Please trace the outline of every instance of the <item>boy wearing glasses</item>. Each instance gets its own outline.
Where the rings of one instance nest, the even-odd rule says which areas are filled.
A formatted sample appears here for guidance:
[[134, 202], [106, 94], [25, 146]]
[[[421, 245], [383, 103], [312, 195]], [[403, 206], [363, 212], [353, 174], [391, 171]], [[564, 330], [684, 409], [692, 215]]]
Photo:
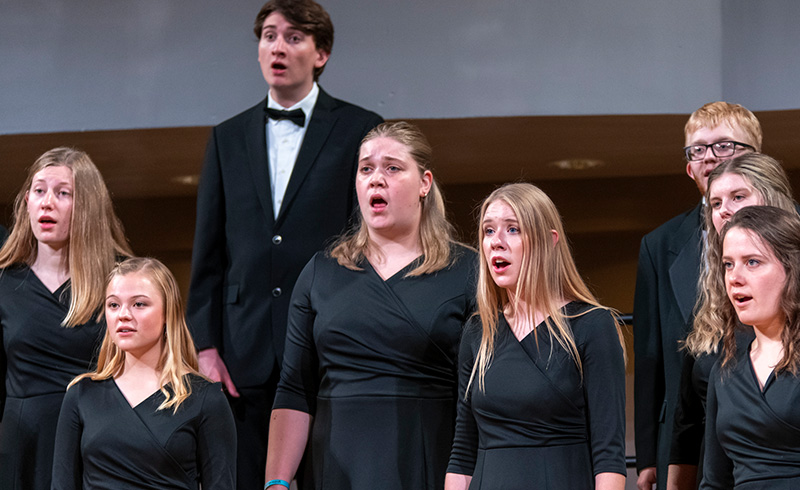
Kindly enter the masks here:
[[[635, 437], [639, 490], [650, 490], [655, 483], [659, 490], [666, 488], [668, 460], [672, 438], [673, 418], [679, 390], [682, 355], [679, 342], [685, 338], [692, 325], [703, 243], [703, 201], [694, 208], [672, 219], [644, 237], [641, 242], [634, 303], [635, 402]], [[707, 103], [691, 115], [685, 126], [685, 145], [686, 171], [704, 197], [709, 173], [723, 161], [750, 151], [760, 151], [762, 140], [761, 124], [752, 113], [741, 105], [724, 102]]]

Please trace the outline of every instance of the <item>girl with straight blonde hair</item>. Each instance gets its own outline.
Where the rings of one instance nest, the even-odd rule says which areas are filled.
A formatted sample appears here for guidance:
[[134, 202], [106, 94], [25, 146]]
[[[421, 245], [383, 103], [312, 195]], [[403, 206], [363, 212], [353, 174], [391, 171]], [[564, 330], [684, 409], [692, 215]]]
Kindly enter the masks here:
[[459, 358], [459, 401], [456, 431], [445, 488], [449, 490], [492, 488], [517, 489], [536, 488], [561, 489], [587, 488], [623, 489], [625, 478], [625, 383], [624, 350], [620, 328], [613, 311], [600, 305], [581, 279], [572, 259], [558, 212], [547, 195], [531, 184], [508, 184], [492, 192], [482, 205], [479, 224], [480, 268], [477, 292], [478, 313], [465, 328]]
[[129, 258], [115, 267], [109, 275], [105, 301], [106, 329], [96, 371], [80, 375], [70, 383], [58, 423], [52, 489], [119, 488], [128, 485], [136, 488], [235, 489], [236, 438], [232, 414], [219, 383], [212, 383], [199, 374], [196, 350], [185, 322], [183, 305], [174, 275], [160, 262], [150, 258]]
[[42, 154], [29, 169], [26, 181], [16, 197], [14, 207], [14, 223], [6, 242], [0, 251], [0, 270], [23, 263], [35, 269], [46, 258], [39, 255], [47, 252], [38, 238], [31, 209], [30, 199], [35, 195], [47, 191], [34, 185], [40, 181], [41, 172], [62, 167], [69, 170], [73, 184], [68, 197], [63, 189], [59, 191], [71, 201], [71, 220], [57, 224], [68, 227], [69, 237], [58, 258], [58, 263], [70, 280], [69, 312], [61, 324], [69, 328], [88, 322], [102, 303], [102, 294], [105, 278], [118, 258], [133, 255], [126, 238], [122, 224], [114, 211], [110, 195], [100, 172], [86, 152], [61, 146]]
[[121, 224], [114, 212], [109, 193], [99, 171], [86, 153], [73, 148], [54, 148], [40, 156], [30, 168], [26, 179], [15, 200], [13, 225], [9, 236], [0, 252], [0, 335], [4, 349], [0, 356], [0, 368], [4, 369], [6, 390], [0, 438], [0, 488], [49, 489], [56, 424], [65, 389], [71, 379], [92, 367], [103, 327], [95, 320], [102, 303], [105, 278], [117, 259], [131, 255]]

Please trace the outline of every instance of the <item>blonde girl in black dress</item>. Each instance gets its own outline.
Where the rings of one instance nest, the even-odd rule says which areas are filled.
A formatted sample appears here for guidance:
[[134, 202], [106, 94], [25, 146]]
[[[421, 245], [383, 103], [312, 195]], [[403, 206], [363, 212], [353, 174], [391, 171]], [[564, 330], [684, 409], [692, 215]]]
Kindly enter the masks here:
[[529, 184], [510, 184], [497, 189], [483, 202], [479, 224], [480, 268], [477, 297], [478, 313], [465, 328], [459, 356], [459, 400], [456, 430], [445, 489], [450, 490], [505, 490], [541, 488], [552, 490], [585, 489], [622, 490], [625, 482], [625, 374], [623, 344], [619, 326], [612, 312], [600, 305], [579, 276], [569, 250], [560, 217], [552, 201], [538, 188]]
[[158, 260], [146, 258], [131, 258], [119, 264], [109, 276], [104, 309], [107, 326], [96, 371], [79, 376], [71, 383], [63, 404], [58, 425], [53, 473], [53, 490], [69, 490], [103, 488], [126, 489], [195, 489], [233, 490], [235, 485], [236, 439], [232, 414], [219, 383], [211, 383], [199, 374], [196, 351], [184, 319], [184, 310], [176, 282], [170, 271]]
[[92, 368], [102, 334], [102, 325], [95, 320], [102, 304], [106, 277], [118, 259], [132, 254], [100, 172], [85, 152], [63, 147], [53, 149], [41, 155], [31, 167], [14, 203], [14, 220], [9, 237], [0, 251], [0, 335], [3, 347], [0, 351], [0, 372], [4, 373], [0, 401], [4, 405], [0, 435], [0, 489], [49, 490], [56, 425], [66, 386], [75, 376]]

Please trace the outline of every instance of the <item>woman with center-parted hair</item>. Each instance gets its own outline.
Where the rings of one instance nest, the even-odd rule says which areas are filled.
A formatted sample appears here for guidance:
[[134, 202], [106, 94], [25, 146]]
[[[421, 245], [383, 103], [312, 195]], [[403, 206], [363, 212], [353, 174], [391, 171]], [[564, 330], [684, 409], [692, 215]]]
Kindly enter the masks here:
[[[719, 259], [719, 232], [738, 210], [751, 205], [769, 205], [792, 211], [796, 210], [788, 178], [779, 161], [760, 153], [747, 153], [736, 158], [723, 162], [710, 173], [705, 198], [707, 204], [704, 208], [706, 239], [702, 269], [698, 281], [698, 297], [693, 327], [685, 342], [686, 355], [683, 360], [679, 397], [676, 406], [667, 485], [668, 490], [689, 490], [696, 489], [702, 477], [705, 422], [706, 393], [710, 372], [718, 357], [724, 332], [716, 319], [727, 298], [710, 293], [716, 289], [723, 290], [721, 279], [711, 274], [706, 265]], [[738, 331], [738, 345], [745, 348], [753, 338], [752, 328], [744, 327]]]
[[[708, 294], [719, 300], [720, 310], [713, 320], [723, 332], [721, 356], [710, 372], [707, 396], [704, 467], [701, 489], [759, 489], [784, 490], [800, 488], [800, 382], [797, 377], [800, 373], [800, 219], [796, 212], [768, 206], [751, 206], [738, 211], [720, 231], [721, 250], [716, 259], [709, 262], [710, 272], [719, 282]], [[742, 349], [735, 335], [742, 325], [752, 326], [755, 338]]]
[[452, 439], [455, 407], [457, 346], [465, 320], [474, 310], [475, 252], [452, 239], [452, 228], [445, 217], [444, 202], [430, 170], [432, 151], [421, 131], [406, 122], [383, 123], [368, 133], [360, 147], [356, 183], [361, 220], [327, 253], [318, 253], [303, 270], [292, 295], [283, 366], [270, 426], [266, 481], [270, 490], [287, 489], [305, 451], [306, 467], [301, 489], [442, 489], [449, 448]]
[[184, 318], [184, 310], [175, 277], [161, 262], [148, 258], [130, 258], [116, 266], [109, 275], [104, 310], [107, 327], [100, 352], [96, 371], [80, 375], [70, 383], [59, 417], [53, 468], [53, 490], [140, 489], [234, 490], [235, 486], [236, 436], [232, 413], [219, 383], [212, 383], [198, 373], [197, 355]]
[[102, 302], [105, 278], [117, 259], [131, 254], [122, 226], [114, 212], [109, 193], [99, 171], [85, 152], [63, 147], [47, 151], [30, 167], [26, 180], [15, 199], [14, 220], [10, 234], [0, 251], [0, 371], [4, 374], [0, 392], [0, 404], [4, 404], [0, 436], [0, 489], [46, 490], [50, 488], [56, 425], [66, 386], [75, 376], [91, 368], [102, 336], [102, 324], [95, 320]]
[[545, 193], [531, 184], [509, 184], [494, 191], [483, 203], [479, 224], [480, 268], [477, 297], [478, 311], [465, 328], [459, 355], [459, 398], [457, 423], [445, 488], [449, 490], [520, 490], [535, 489], [562, 490], [585, 489], [622, 490], [625, 482], [625, 373], [622, 335], [613, 313], [598, 303], [577, 272], [557, 210]]

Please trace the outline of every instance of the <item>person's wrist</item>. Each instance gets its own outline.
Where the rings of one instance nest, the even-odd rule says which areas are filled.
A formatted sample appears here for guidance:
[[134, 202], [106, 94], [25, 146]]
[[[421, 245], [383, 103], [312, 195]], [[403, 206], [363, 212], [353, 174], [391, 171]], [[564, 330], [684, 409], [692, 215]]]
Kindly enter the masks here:
[[290, 484], [287, 481], [279, 479], [273, 479], [268, 481], [265, 485], [264, 490], [266, 490], [270, 487], [275, 485], [279, 485], [283, 486], [288, 489], [290, 488]]

